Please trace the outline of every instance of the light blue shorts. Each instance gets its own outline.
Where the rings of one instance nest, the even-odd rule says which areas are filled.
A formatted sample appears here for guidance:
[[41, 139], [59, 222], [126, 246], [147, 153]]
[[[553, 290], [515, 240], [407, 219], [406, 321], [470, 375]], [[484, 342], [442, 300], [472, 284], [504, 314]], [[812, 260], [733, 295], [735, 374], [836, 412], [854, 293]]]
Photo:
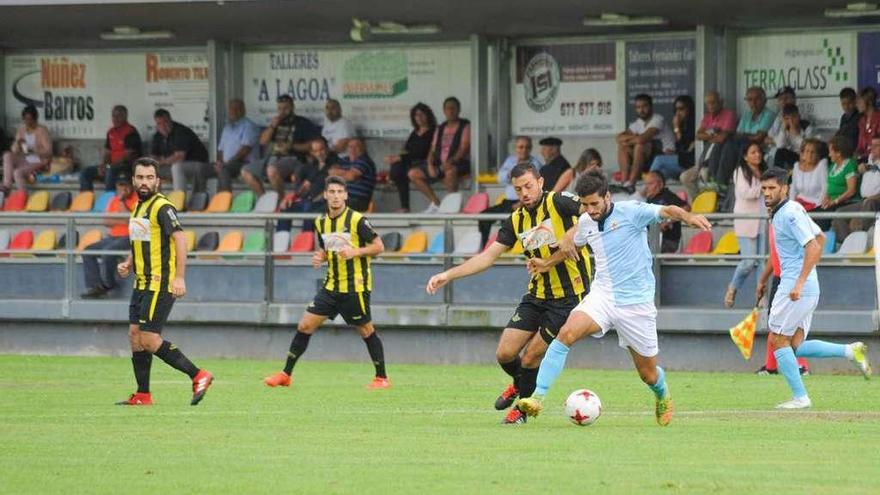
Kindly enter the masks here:
[[796, 301], [791, 300], [788, 292], [778, 289], [773, 300], [769, 318], [769, 328], [771, 332], [789, 337], [794, 335], [798, 328], [803, 328], [805, 339], [810, 330], [813, 313], [818, 304], [819, 296], [802, 296]]

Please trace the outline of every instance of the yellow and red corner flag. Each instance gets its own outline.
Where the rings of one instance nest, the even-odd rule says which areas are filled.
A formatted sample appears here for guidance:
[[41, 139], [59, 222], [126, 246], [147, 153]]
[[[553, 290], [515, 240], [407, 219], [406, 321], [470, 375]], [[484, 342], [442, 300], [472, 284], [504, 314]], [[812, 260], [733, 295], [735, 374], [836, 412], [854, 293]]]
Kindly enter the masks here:
[[754, 308], [745, 319], [729, 330], [730, 336], [733, 342], [738, 348], [743, 356], [746, 360], [750, 359], [752, 351], [757, 324], [758, 316], [758, 308]]

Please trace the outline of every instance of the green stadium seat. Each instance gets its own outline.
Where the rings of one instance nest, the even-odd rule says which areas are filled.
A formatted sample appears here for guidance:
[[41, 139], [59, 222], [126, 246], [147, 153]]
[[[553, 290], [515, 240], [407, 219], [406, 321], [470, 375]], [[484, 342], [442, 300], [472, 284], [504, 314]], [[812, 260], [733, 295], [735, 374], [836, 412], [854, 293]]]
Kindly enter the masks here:
[[244, 241], [242, 248], [242, 252], [251, 253], [260, 252], [264, 252], [266, 247], [266, 234], [263, 232], [251, 232], [246, 235]]
[[231, 213], [248, 213], [253, 211], [255, 199], [253, 191], [243, 191], [234, 197], [230, 210]]

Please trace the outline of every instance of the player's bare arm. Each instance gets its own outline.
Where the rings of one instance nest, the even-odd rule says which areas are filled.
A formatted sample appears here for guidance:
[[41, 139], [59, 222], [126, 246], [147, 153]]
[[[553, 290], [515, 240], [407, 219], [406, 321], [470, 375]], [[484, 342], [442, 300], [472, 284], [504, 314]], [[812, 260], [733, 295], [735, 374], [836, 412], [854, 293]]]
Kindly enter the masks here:
[[809, 275], [821, 258], [823, 248], [825, 240], [825, 235], [819, 232], [816, 237], [808, 242], [804, 247], [804, 261], [798, 278], [789, 295], [792, 301], [797, 301], [800, 297], [801, 292], [806, 281]]
[[322, 263], [326, 261], [327, 257], [326, 253], [323, 249], [318, 249], [313, 253], [312, 262], [312, 266], [316, 269], [320, 267]]
[[117, 271], [121, 278], [127, 278], [131, 272], [132, 262], [132, 256], [130, 253], [125, 260], [117, 265]]
[[662, 218], [681, 221], [685, 223], [689, 226], [695, 228], [705, 231], [711, 231], [711, 223], [707, 220], [705, 216], [691, 213], [677, 206], [672, 205], [668, 205], [661, 208], [660, 213]]
[[433, 276], [429, 281], [425, 290], [430, 294], [434, 294], [437, 290], [453, 280], [466, 277], [484, 271], [493, 265], [496, 260], [504, 253], [511, 248], [501, 243], [495, 242], [481, 253], [469, 259], [464, 263]]
[[185, 274], [187, 251], [187, 244], [186, 237], [183, 231], [175, 231], [172, 235], [176, 250], [176, 268], [175, 277], [171, 282], [171, 289], [173, 294], [176, 298], [180, 298], [184, 297], [186, 293]]
[[382, 242], [380, 237], [376, 237], [369, 245], [358, 248], [351, 246], [346, 246], [338, 252], [339, 256], [344, 260], [367, 256], [374, 257], [384, 252], [384, 245]]
[[558, 242], [558, 250], [547, 259], [533, 258], [529, 259], [527, 263], [527, 269], [530, 275], [534, 276], [548, 272], [553, 267], [567, 259], [579, 260], [579, 247], [574, 243], [574, 238], [577, 227], [576, 225], [570, 229], [566, 233]]

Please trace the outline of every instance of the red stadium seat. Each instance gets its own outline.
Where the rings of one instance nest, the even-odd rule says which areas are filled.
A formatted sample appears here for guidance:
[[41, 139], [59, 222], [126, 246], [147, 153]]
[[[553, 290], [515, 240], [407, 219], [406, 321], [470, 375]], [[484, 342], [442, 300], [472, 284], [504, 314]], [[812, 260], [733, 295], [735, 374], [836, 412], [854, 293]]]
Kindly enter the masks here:
[[461, 213], [466, 214], [478, 214], [486, 210], [489, 205], [489, 195], [484, 192], [474, 194], [470, 197], [464, 207], [462, 208]]
[[314, 249], [315, 235], [312, 231], [302, 231], [293, 240], [288, 250], [290, 252], [309, 252]]
[[712, 232], [700, 231], [692, 237], [688, 244], [683, 251], [684, 254], [707, 254], [711, 251], [713, 238], [712, 237]]
[[4, 206], [4, 211], [12, 212], [17, 211], [24, 211], [27, 201], [27, 192], [24, 190], [17, 190], [10, 193], [10, 194], [6, 199]]
[[15, 234], [10, 243], [8, 249], [13, 250], [28, 250], [32, 247], [34, 239], [34, 231], [29, 229], [24, 229]]

